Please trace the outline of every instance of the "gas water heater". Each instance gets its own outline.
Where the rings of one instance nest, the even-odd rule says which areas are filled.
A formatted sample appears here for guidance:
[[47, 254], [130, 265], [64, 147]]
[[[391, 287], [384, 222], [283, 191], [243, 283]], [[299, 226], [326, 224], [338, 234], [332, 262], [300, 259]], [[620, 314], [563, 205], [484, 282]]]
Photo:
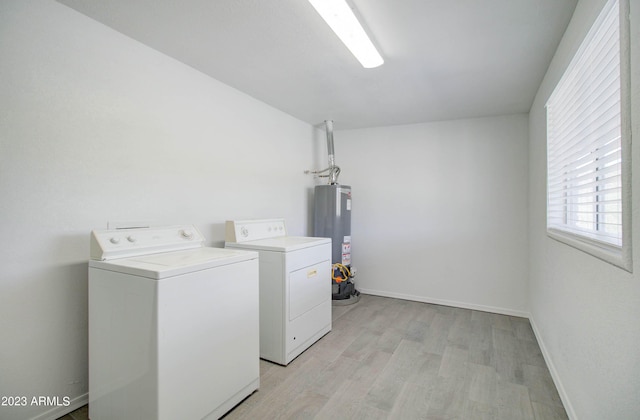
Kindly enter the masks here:
[[335, 184], [315, 186], [314, 195], [314, 236], [319, 237], [327, 237], [332, 239], [332, 264], [341, 264], [347, 266], [351, 265], [351, 186]]
[[332, 300], [341, 301], [345, 303], [355, 303], [359, 298], [359, 293], [351, 280], [355, 275], [355, 270], [352, 266], [351, 253], [351, 186], [341, 185], [336, 181], [341, 170], [335, 163], [333, 140], [333, 121], [325, 121], [326, 126], [329, 167], [321, 171], [312, 172], [316, 174], [327, 173], [319, 176], [330, 178], [328, 184], [315, 186], [314, 193], [314, 229], [313, 236], [332, 238]]

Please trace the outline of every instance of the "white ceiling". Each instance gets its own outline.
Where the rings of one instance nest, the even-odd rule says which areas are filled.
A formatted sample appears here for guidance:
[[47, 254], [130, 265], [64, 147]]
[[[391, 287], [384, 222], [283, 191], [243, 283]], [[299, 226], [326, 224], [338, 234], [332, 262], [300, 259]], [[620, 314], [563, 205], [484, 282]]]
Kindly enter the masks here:
[[319, 124], [326, 119], [333, 119], [337, 129], [391, 125], [528, 112], [538, 87], [578, 0], [349, 0], [385, 60], [381, 67], [365, 70], [337, 38], [306, 0], [57, 0], [118, 31], [310, 124]]

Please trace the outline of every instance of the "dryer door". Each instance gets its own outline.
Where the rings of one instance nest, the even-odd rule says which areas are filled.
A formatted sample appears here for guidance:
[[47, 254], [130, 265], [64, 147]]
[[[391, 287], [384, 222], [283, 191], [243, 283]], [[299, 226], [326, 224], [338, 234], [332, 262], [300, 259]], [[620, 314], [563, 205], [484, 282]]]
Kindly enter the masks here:
[[324, 261], [319, 263], [302, 268], [290, 273], [289, 296], [289, 303], [290, 307], [289, 314], [289, 320], [292, 321], [330, 298], [330, 290], [328, 286], [331, 280], [327, 278], [327, 273], [328, 261]]

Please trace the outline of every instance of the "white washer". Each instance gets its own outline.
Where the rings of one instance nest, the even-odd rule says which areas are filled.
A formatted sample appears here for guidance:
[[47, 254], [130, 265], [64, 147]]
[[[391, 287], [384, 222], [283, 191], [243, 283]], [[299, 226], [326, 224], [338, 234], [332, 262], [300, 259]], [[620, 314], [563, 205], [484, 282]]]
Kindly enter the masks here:
[[204, 247], [204, 238], [192, 225], [155, 228], [93, 231], [91, 235], [91, 259], [89, 263], [89, 416], [92, 420], [111, 419], [210, 419], [219, 418], [259, 387], [259, 328], [258, 253], [252, 252]]
[[331, 238], [297, 237], [287, 236], [284, 219], [267, 219], [269, 220], [226, 221], [226, 248], [250, 250], [258, 251], [260, 260], [260, 357], [282, 365], [286, 365], [331, 330]]

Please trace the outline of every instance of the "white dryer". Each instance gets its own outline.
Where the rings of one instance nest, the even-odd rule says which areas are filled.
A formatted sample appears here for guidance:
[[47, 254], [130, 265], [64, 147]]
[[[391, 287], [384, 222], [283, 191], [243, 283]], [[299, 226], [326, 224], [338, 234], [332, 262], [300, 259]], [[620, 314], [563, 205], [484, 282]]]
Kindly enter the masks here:
[[284, 219], [267, 219], [269, 220], [226, 221], [226, 248], [258, 251], [260, 262], [260, 357], [285, 366], [331, 330], [331, 238], [299, 237], [287, 236]]
[[217, 419], [259, 387], [259, 328], [258, 253], [204, 246], [204, 238], [192, 225], [154, 228], [92, 231], [91, 236], [89, 270], [89, 416], [92, 420], [111, 419]]

